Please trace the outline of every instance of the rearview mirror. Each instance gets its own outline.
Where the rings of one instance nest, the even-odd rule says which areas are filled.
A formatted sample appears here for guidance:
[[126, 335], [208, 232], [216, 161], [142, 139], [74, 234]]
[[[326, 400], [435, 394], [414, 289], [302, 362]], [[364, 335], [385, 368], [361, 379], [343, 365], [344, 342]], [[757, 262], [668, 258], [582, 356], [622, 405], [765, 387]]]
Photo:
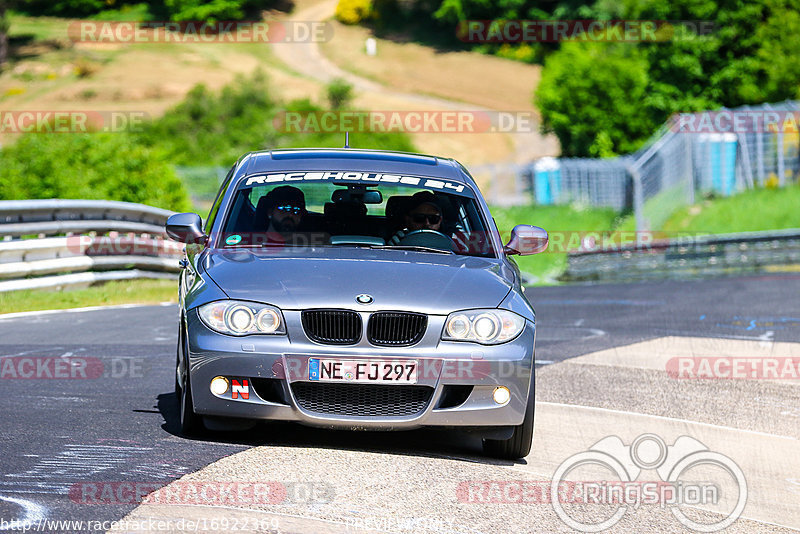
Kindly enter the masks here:
[[539, 227], [528, 225], [516, 225], [512, 231], [510, 240], [504, 248], [505, 255], [512, 255], [516, 254], [523, 255], [537, 254], [547, 249], [549, 239], [546, 231]]
[[333, 192], [331, 200], [335, 203], [359, 201], [365, 204], [380, 204], [383, 200], [381, 192], [376, 190], [350, 189], [346, 190], [342, 189]]
[[202, 222], [200, 216], [194, 213], [179, 213], [169, 217], [165, 226], [167, 235], [178, 242], [194, 244], [205, 242], [206, 236], [202, 230]]
[[381, 192], [374, 190], [364, 192], [363, 199], [362, 199], [365, 204], [380, 204], [383, 200]]

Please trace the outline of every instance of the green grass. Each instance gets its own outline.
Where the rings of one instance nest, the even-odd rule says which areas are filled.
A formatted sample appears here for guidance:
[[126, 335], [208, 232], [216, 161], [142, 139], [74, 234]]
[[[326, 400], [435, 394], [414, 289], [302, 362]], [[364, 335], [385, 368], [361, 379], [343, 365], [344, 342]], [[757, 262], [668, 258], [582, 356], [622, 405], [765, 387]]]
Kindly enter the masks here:
[[670, 216], [663, 225], [663, 230], [667, 232], [683, 232], [719, 234], [754, 231], [762, 231], [793, 228], [800, 228], [800, 185], [796, 184], [779, 189], [756, 189], [732, 196], [703, 201], [695, 205], [681, 208]]
[[131, 280], [127, 281], [110, 282], [103, 284], [80, 289], [69, 289], [61, 291], [37, 290], [29, 290], [0, 293], [0, 314], [41, 310], [77, 308], [81, 307], [114, 305], [135, 303], [152, 304], [177, 300], [177, 281], [165, 280]]
[[9, 17], [10, 25], [9, 35], [12, 39], [16, 37], [28, 37], [38, 41], [52, 39], [67, 39], [70, 19], [40, 16], [34, 17], [17, 14], [12, 12]]
[[513, 207], [495, 207], [491, 210], [504, 242], [508, 241], [512, 228], [518, 224], [530, 224], [544, 228], [550, 235], [551, 245], [548, 250], [537, 255], [527, 256], [514, 256], [521, 270], [534, 276], [534, 284], [552, 284], [557, 276], [565, 270], [567, 261], [567, 250], [575, 248], [579, 244], [578, 235], [593, 232], [609, 231], [614, 228], [618, 215], [615, 210], [608, 208], [590, 208], [571, 206], [517, 206]]

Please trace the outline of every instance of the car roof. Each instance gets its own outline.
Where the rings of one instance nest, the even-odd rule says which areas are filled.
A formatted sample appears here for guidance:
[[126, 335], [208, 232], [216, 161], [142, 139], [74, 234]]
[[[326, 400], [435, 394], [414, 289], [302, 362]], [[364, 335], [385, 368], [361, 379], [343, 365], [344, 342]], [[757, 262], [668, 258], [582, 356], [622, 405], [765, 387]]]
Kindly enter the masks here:
[[453, 159], [421, 154], [393, 151], [346, 148], [339, 149], [323, 148], [301, 148], [299, 149], [285, 149], [251, 152], [243, 156], [238, 163], [235, 182], [248, 175], [274, 171], [354, 171], [359, 172], [372, 171], [445, 178], [471, 186], [475, 184], [461, 164]]

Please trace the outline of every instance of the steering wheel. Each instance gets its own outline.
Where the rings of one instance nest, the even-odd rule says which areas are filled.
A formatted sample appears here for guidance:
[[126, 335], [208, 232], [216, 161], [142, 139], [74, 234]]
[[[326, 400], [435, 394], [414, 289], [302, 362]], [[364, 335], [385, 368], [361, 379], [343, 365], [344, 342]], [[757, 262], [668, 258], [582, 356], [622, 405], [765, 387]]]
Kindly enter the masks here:
[[403, 237], [405, 238], [416, 235], [423, 235], [427, 234], [441, 236], [450, 239], [450, 237], [443, 233], [439, 231], [430, 229], [420, 229], [418, 230], [410, 231]]
[[399, 242], [400, 245], [413, 246], [420, 246], [438, 249], [444, 251], [453, 252], [454, 244], [453, 240], [445, 234], [436, 230], [428, 229], [421, 229], [408, 232]]

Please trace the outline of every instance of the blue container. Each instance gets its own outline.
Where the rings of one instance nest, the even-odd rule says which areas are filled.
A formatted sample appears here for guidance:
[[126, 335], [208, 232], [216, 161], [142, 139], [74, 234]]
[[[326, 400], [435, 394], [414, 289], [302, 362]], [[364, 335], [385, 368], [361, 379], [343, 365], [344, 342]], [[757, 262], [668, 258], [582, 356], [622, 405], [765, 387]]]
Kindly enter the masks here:
[[735, 134], [728, 133], [724, 134], [713, 134], [709, 135], [707, 140], [708, 170], [711, 180], [711, 189], [716, 192], [726, 196], [735, 193], [736, 183], [736, 174], [735, 170], [738, 145], [738, 139]]
[[738, 143], [738, 137], [734, 134], [725, 134], [722, 141], [723, 151], [722, 158], [724, 162], [724, 166], [721, 170], [722, 194], [726, 196], [734, 193], [736, 188], [736, 175], [735, 171]]
[[560, 165], [555, 158], [543, 158], [535, 163], [534, 172], [534, 187], [536, 203], [542, 205], [547, 205], [555, 203], [558, 199], [560, 195], [561, 181]]

